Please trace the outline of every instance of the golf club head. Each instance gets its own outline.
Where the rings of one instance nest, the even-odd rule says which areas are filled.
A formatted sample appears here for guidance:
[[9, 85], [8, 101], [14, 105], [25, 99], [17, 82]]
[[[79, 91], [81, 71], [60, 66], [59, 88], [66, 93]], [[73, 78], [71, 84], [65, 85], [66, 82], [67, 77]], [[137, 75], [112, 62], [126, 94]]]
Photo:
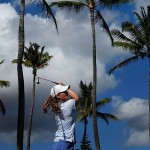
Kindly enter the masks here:
[[39, 77], [37, 77], [36, 83], [39, 84], [40, 84], [39, 79]]

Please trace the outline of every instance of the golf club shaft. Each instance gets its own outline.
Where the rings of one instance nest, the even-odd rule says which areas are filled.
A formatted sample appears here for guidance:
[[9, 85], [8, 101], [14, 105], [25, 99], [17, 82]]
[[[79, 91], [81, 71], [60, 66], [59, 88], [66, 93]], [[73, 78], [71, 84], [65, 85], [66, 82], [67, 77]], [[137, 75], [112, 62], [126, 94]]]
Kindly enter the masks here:
[[37, 78], [44, 80], [51, 82], [55, 84], [58, 84], [58, 82], [53, 81], [46, 79], [39, 77]]

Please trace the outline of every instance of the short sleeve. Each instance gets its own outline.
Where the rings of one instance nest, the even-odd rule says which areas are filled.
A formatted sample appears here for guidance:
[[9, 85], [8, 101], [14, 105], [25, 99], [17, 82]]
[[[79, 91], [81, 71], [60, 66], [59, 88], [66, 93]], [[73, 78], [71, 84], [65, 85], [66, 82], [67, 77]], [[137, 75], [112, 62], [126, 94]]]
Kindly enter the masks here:
[[72, 109], [76, 109], [75, 100], [76, 99], [72, 99], [68, 100], [69, 104], [72, 108]]

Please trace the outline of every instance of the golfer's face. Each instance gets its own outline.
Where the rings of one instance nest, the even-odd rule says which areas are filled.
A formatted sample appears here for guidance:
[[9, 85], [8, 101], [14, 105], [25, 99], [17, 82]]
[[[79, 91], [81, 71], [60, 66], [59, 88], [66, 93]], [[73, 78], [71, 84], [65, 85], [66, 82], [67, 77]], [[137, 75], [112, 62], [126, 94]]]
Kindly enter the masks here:
[[57, 98], [61, 99], [59, 100], [64, 100], [64, 101], [68, 100], [68, 95], [67, 91], [63, 92], [62, 92], [57, 95]]

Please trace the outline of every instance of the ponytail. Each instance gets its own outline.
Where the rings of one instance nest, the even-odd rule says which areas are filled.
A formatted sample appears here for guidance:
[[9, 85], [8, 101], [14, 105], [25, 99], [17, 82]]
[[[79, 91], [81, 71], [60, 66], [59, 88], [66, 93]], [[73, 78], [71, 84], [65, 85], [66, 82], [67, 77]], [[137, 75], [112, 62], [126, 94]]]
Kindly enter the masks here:
[[43, 112], [46, 114], [49, 110], [55, 113], [61, 113], [60, 106], [59, 107], [60, 104], [58, 99], [56, 98], [51, 97], [53, 96], [49, 96], [45, 102], [44, 101], [43, 108]]

